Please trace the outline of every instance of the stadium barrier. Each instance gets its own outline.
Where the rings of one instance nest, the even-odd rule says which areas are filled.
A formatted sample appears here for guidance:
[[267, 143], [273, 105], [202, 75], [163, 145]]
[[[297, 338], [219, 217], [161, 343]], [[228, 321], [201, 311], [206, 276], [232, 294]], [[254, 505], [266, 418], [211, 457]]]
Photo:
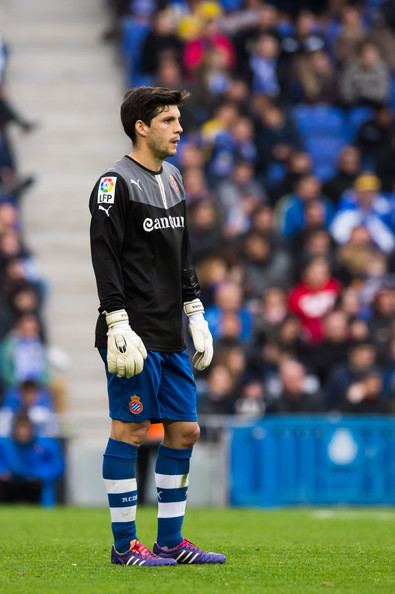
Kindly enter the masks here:
[[268, 507], [286, 505], [358, 504], [362, 505], [377, 504], [395, 504], [395, 417], [315, 416], [294, 416], [267, 417], [261, 421], [230, 428], [229, 485], [229, 501], [231, 505]]

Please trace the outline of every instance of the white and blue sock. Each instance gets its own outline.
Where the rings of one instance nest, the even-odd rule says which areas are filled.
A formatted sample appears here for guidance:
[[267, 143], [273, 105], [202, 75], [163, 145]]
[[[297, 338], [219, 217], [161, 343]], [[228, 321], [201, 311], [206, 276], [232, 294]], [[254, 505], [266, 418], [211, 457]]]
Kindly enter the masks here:
[[130, 541], [136, 538], [136, 523], [135, 523], [137, 503], [136, 460], [138, 448], [131, 444], [110, 438], [105, 451], [103, 459], [103, 475], [108, 496], [114, 540], [114, 545], [117, 551], [121, 553], [128, 551], [130, 547]]
[[187, 497], [189, 470], [192, 448], [177, 449], [159, 445], [155, 471], [155, 479], [158, 497], [158, 526], [157, 543], [162, 547], [173, 547], [179, 544], [182, 540], [181, 530], [184, 517]]

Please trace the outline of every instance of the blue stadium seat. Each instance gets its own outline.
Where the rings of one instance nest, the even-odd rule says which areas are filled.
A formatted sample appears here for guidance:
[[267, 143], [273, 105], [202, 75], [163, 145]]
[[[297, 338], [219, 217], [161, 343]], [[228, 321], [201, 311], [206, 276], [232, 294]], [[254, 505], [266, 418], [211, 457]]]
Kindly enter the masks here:
[[312, 156], [314, 168], [314, 172], [320, 179], [325, 180], [332, 176], [335, 172], [338, 155], [341, 149], [348, 140], [347, 130], [344, 115], [341, 109], [332, 106], [324, 105], [311, 106], [299, 105], [293, 109], [294, 120], [302, 139], [305, 150]]
[[123, 17], [121, 25], [121, 40], [120, 45], [121, 55], [124, 60], [126, 65], [127, 81], [128, 85], [132, 85], [137, 86], [151, 83], [151, 78], [141, 73], [141, 51], [143, 42], [151, 27], [149, 23], [144, 22], [132, 17]]
[[366, 106], [357, 106], [352, 108], [351, 108], [345, 113], [345, 117], [346, 133], [348, 138], [348, 142], [353, 143], [356, 137], [359, 127], [368, 120], [370, 119], [373, 113], [373, 108]]
[[335, 175], [338, 157], [341, 150], [344, 145], [344, 141], [343, 138], [330, 137], [312, 137], [306, 140], [305, 147], [311, 156], [313, 161], [313, 171], [315, 175], [324, 181]]
[[293, 115], [297, 126], [302, 136], [314, 134], [322, 136], [324, 134], [334, 135], [332, 134], [342, 135], [344, 131], [344, 120], [342, 112], [339, 108], [327, 105], [308, 106], [304, 105], [298, 105], [293, 110]]

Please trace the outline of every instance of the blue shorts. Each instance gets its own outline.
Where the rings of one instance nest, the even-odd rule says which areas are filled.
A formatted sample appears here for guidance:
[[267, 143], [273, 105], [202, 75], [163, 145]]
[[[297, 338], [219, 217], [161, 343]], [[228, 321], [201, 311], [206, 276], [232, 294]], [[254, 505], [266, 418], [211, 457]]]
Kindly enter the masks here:
[[131, 378], [120, 378], [108, 372], [106, 359], [107, 351], [104, 347], [99, 349], [101, 357], [105, 364], [107, 379], [110, 418], [127, 422], [141, 422], [147, 420], [158, 423], [162, 420], [183, 421], [197, 421], [196, 401], [196, 387], [187, 351], [167, 353], [149, 351], [141, 373]]

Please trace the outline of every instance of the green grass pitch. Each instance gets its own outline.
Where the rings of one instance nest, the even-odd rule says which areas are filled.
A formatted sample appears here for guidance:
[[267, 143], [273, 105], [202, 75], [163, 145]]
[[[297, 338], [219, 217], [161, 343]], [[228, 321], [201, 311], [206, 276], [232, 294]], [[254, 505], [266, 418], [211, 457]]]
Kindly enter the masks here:
[[[104, 593], [173, 594], [178, 591], [187, 594], [225, 593], [314, 594], [322, 592], [341, 594], [395, 594], [395, 509], [303, 509], [263, 511], [239, 509], [189, 509], [185, 522], [185, 535], [203, 547], [227, 553], [228, 561], [224, 566], [182, 566], [154, 569], [114, 566], [109, 563], [111, 539], [108, 510], [59, 508], [49, 510], [17, 506], [0, 508], [0, 592], [6, 594], [61, 594], [65, 593], [88, 594]], [[139, 508], [138, 513], [139, 535], [144, 543], [151, 546], [155, 535], [155, 508]]]

